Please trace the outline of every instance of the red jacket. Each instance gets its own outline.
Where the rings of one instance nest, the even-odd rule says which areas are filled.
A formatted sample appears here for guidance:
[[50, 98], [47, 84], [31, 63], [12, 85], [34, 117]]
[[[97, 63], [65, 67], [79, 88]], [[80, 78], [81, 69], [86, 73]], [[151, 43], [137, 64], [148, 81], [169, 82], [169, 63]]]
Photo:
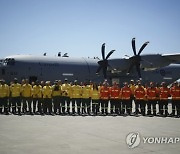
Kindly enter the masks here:
[[129, 100], [131, 98], [132, 92], [131, 88], [127, 87], [123, 87], [121, 91], [121, 98], [124, 100]]
[[162, 87], [160, 89], [160, 100], [168, 100], [169, 95], [170, 97], [170, 92], [169, 88], [165, 87], [166, 88]]
[[173, 100], [180, 100], [180, 87], [176, 87], [174, 86], [170, 89], [170, 93], [171, 95]]
[[147, 90], [147, 99], [150, 100], [156, 100], [158, 95], [159, 95], [157, 88], [153, 87], [154, 88], [148, 87]]
[[135, 90], [135, 95], [134, 93], [136, 100], [144, 100], [145, 96], [145, 91], [143, 87], [137, 87]]
[[115, 86], [112, 86], [110, 89], [110, 98], [113, 99], [119, 99], [120, 97], [120, 88]]
[[110, 92], [109, 87], [101, 86], [100, 89], [100, 99], [108, 100], [110, 96]]

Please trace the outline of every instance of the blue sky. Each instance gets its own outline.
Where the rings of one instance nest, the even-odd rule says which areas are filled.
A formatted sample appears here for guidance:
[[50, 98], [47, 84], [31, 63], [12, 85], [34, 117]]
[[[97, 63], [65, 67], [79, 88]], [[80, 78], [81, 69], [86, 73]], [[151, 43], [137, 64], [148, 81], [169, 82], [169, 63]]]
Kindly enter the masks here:
[[106, 43], [107, 52], [115, 48], [116, 52], [110, 57], [114, 58], [118, 58], [122, 57], [126, 54], [132, 56], [131, 41], [132, 37], [136, 37], [136, 45], [138, 49], [146, 41], [150, 41], [150, 43], [145, 49], [143, 53], [180, 53], [180, 0], [0, 0], [0, 57], [16, 54], [24, 54], [41, 55], [46, 51], [48, 56], [55, 56], [60, 51], [63, 53], [68, 52], [70, 57], [92, 57], [96, 56], [101, 57], [100, 50], [102, 43]]

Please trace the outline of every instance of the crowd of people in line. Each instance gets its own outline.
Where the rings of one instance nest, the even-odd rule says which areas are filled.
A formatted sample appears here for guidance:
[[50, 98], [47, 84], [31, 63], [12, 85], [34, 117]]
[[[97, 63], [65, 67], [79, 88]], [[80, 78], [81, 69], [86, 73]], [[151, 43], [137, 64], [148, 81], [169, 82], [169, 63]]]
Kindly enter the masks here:
[[[29, 83], [28, 79], [23, 79], [20, 84], [16, 77], [10, 84], [6, 84], [5, 80], [0, 80], [0, 114], [15, 114], [19, 115], [28, 114], [32, 115], [37, 114], [44, 115], [48, 114], [53, 115], [136, 115], [167, 116], [171, 116], [180, 117], [180, 86], [178, 82], [174, 82], [171, 87], [167, 87], [166, 83], [164, 81], [159, 87], [152, 82], [142, 85], [140, 80], [135, 83], [132, 79], [129, 83], [125, 82], [121, 88], [117, 82], [113, 82], [111, 86], [109, 85], [107, 79], [101, 84], [90, 82], [89, 83], [85, 82], [80, 83], [76, 80], [72, 83], [68, 82], [68, 79], [63, 80], [65, 81], [56, 80], [52, 85], [50, 81], [43, 82], [45, 81], [38, 82], [40, 81]], [[167, 112], [169, 107], [168, 103], [172, 103], [172, 113]], [[135, 113], [132, 108], [134, 102], [135, 106]]]

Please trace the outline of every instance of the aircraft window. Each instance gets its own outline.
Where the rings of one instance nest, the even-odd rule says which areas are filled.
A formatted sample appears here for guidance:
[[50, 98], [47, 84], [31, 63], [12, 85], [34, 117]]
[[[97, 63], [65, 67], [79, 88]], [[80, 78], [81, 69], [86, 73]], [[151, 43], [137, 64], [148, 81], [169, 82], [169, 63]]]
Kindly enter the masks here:
[[13, 58], [7, 58], [4, 60], [4, 64], [7, 65], [14, 65], [15, 63], [15, 59]]

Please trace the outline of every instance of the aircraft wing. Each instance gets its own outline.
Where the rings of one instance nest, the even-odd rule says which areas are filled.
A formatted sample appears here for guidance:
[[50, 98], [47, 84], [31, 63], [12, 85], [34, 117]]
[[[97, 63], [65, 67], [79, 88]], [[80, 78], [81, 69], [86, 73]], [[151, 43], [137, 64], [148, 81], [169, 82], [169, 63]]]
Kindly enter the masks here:
[[[170, 65], [172, 63], [180, 63], [180, 53], [175, 53], [177, 54], [156, 54], [142, 55], [141, 58], [141, 68], [143, 68], [147, 70], [150, 69], [150, 70], [155, 69], [162, 67], [164, 67]], [[123, 59], [119, 58], [121, 59], [111, 59], [110, 58], [109, 63], [111, 66], [113, 68], [120, 71], [127, 71], [129, 68], [132, 60], [130, 59]]]
[[180, 61], [180, 53], [175, 53], [177, 54], [162, 54], [162, 57], [166, 59], [167, 60], [171, 61], [173, 63], [179, 63]]

